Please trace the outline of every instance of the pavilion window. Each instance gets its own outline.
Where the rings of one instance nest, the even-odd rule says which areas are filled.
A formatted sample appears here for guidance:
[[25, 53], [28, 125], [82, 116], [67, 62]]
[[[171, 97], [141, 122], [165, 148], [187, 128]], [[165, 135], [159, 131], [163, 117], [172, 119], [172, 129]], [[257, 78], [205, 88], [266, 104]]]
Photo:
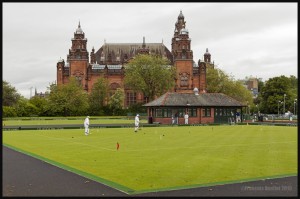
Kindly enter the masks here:
[[203, 108], [202, 111], [202, 116], [205, 117], [211, 117], [211, 108]]
[[159, 109], [159, 108], [155, 110], [155, 117], [162, 117], [162, 109]]
[[197, 117], [197, 109], [195, 108], [190, 108], [189, 107], [188, 112], [189, 117]]

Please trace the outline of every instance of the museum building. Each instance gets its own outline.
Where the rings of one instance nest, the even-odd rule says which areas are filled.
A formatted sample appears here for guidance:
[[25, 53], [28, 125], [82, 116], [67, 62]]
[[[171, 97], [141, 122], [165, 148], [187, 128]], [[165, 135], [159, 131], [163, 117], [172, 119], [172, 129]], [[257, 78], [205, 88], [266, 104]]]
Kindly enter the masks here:
[[[70, 77], [74, 77], [83, 88], [89, 93], [92, 91], [93, 85], [100, 78], [108, 79], [111, 95], [119, 88], [123, 88], [125, 93], [124, 108], [128, 107], [133, 104], [138, 103], [143, 103], [148, 109], [148, 114], [151, 119], [149, 122], [169, 123], [172, 117], [177, 113], [181, 119], [186, 111], [189, 113], [191, 123], [214, 123], [218, 122], [222, 123], [227, 122], [232, 119], [236, 120], [235, 116], [237, 112], [241, 112], [243, 104], [221, 93], [208, 93], [206, 90], [206, 69], [209, 67], [214, 68], [214, 64], [211, 60], [211, 55], [206, 47], [203, 60], [199, 59], [197, 63], [193, 60], [193, 54], [191, 41], [182, 10], [180, 13], [175, 24], [174, 33], [171, 44], [171, 51], [162, 43], [146, 43], [144, 37], [142, 43], [104, 43], [96, 52], [93, 46], [90, 55], [87, 49], [87, 40], [79, 22], [78, 27], [74, 33], [74, 38], [71, 39], [72, 43], [66, 62], [62, 59], [57, 62], [57, 85], [67, 84]], [[173, 89], [162, 96], [158, 96], [154, 101], [149, 102], [147, 97], [140, 93], [132, 91], [124, 86], [124, 70], [127, 63], [138, 54], [155, 54], [167, 58], [171, 66], [176, 68], [176, 72], [175, 85]], [[182, 122], [180, 118], [178, 123]]]

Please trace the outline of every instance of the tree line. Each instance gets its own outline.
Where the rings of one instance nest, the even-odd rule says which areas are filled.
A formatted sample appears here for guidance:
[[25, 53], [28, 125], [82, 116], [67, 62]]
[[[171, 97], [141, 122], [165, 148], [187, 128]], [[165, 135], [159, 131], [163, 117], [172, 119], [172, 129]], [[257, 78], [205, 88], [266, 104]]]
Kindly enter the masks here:
[[[75, 78], [71, 77], [68, 84], [61, 85], [51, 84], [46, 92], [44, 98], [37, 95], [27, 99], [19, 94], [14, 87], [7, 82], [3, 80], [3, 96], [2, 100], [3, 108], [3, 117], [18, 117], [41, 116], [71, 116], [94, 115], [100, 116], [103, 115], [122, 115], [126, 114], [125, 110], [125, 109], [122, 109], [122, 105], [124, 97], [124, 92], [122, 89], [118, 89], [109, 99], [107, 103], [105, 103], [106, 97], [108, 94], [108, 81], [103, 78], [99, 78], [90, 94], [83, 90], [81, 84], [80, 86]], [[133, 106], [126, 110], [127, 111], [136, 111]]]

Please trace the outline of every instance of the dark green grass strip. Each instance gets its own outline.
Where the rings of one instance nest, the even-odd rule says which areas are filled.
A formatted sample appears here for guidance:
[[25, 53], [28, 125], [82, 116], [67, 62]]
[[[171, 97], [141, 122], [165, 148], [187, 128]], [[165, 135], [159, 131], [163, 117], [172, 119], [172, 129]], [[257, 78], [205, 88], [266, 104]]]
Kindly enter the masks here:
[[20, 152], [38, 159], [58, 167], [68, 171], [72, 172], [90, 179], [104, 184], [108, 186], [116, 189], [120, 191], [124, 192], [128, 194], [137, 194], [153, 192], [167, 191], [176, 190], [187, 189], [205, 187], [220, 185], [231, 184], [247, 182], [262, 180], [269, 179], [273, 179], [280, 178], [284, 177], [297, 176], [297, 173], [283, 174], [282, 175], [266, 176], [262, 177], [245, 179], [237, 180], [226, 181], [216, 182], [204, 184], [197, 184], [185, 186], [180, 186], [163, 188], [159, 189], [149, 189], [136, 191], [120, 184], [107, 180], [91, 174], [81, 171], [60, 163], [29, 152], [23, 150], [7, 144], [2, 144], [5, 146]]
[[79, 175], [90, 179], [104, 184], [108, 186], [116, 189], [123, 192], [128, 193], [126, 194], [134, 193], [134, 190], [122, 185], [99, 177], [82, 171], [75, 169], [66, 165], [60, 163], [43, 157], [23, 150], [7, 144], [2, 144], [5, 146], [14, 150], [30, 156], [38, 159], [63, 169]]

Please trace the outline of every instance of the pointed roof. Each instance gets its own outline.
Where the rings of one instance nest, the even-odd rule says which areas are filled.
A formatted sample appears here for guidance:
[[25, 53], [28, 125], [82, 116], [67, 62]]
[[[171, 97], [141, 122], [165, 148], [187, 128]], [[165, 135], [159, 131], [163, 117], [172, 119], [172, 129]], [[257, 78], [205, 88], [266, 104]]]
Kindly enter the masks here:
[[144, 106], [149, 107], [173, 106], [182, 106], [186, 107], [188, 103], [190, 107], [191, 106], [221, 106], [236, 107], [247, 106], [240, 102], [222, 93], [202, 93], [198, 95], [196, 95], [193, 93], [182, 93], [172, 92], [168, 92], [156, 99], [144, 105]]
[[211, 55], [208, 50], [208, 48], [206, 48], [206, 53], [203, 55]]
[[179, 13], [178, 19], [184, 19], [184, 15], [182, 14], [182, 10], [180, 10], [180, 15]]
[[76, 34], [83, 34], [83, 32], [80, 25], [80, 20], [79, 23], [77, 30], [76, 28]]

